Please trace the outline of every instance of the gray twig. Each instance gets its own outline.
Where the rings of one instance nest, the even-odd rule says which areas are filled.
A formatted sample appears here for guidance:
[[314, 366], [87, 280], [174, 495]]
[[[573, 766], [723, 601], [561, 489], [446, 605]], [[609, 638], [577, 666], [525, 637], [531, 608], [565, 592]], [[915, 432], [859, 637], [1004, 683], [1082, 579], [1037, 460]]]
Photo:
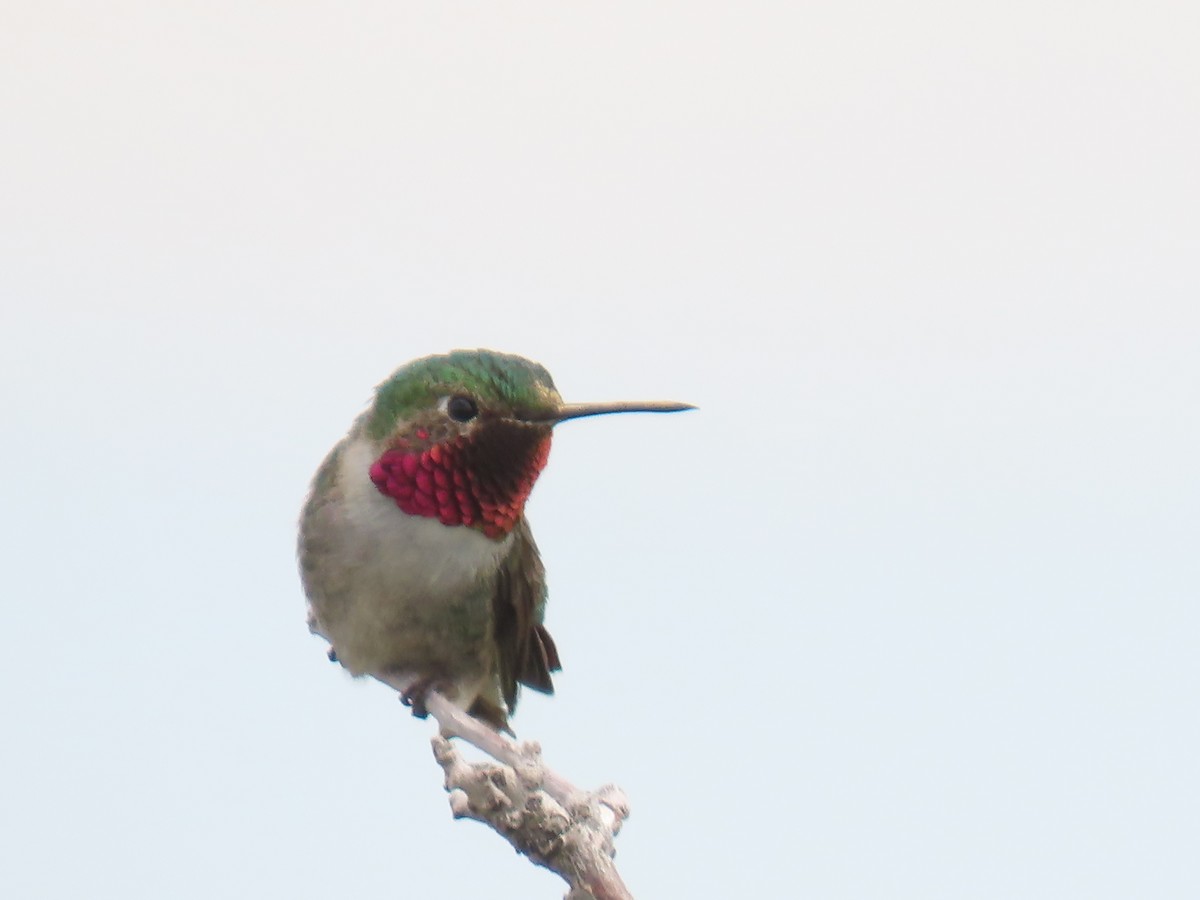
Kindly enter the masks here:
[[[533, 862], [559, 874], [571, 886], [565, 900], [634, 900], [615, 869], [613, 840], [629, 813], [628, 801], [619, 787], [610, 784], [595, 791], [582, 791], [545, 765], [537, 742], [516, 742], [475, 719], [433, 690], [426, 697], [426, 708], [439, 724], [441, 733], [432, 740], [434, 756], [443, 770], [452, 813], [457, 818], [471, 818], [488, 825]], [[449, 739], [457, 736], [492, 757], [495, 761], [470, 762], [463, 760]], [[378, 677], [402, 694], [412, 681], [404, 677]]]

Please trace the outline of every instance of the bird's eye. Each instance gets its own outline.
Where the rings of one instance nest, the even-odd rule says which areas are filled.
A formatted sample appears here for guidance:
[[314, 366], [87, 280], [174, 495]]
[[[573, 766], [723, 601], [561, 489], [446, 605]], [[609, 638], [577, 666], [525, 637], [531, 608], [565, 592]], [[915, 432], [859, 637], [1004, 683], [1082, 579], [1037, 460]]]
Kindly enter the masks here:
[[446, 404], [446, 413], [453, 420], [464, 423], [474, 419], [478, 413], [477, 405], [474, 400], [467, 396], [461, 395], [454, 395], [449, 398]]

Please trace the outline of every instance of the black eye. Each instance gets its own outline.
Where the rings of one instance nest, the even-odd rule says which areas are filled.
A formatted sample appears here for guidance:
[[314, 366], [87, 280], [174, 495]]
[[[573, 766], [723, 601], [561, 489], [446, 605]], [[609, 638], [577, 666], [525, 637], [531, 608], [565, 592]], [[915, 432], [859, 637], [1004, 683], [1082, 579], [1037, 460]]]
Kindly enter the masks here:
[[446, 409], [448, 416], [452, 419], [459, 422], [468, 422], [477, 416], [478, 410], [475, 401], [469, 397], [462, 395], [455, 395], [448, 398]]

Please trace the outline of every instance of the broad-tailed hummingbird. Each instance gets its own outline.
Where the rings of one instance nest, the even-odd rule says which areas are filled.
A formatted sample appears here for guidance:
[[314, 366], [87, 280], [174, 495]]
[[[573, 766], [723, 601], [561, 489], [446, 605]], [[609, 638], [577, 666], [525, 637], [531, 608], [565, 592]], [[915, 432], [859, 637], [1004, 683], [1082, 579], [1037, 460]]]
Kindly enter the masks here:
[[433, 688], [476, 717], [502, 730], [516, 706], [519, 685], [552, 694], [551, 673], [560, 670], [559, 654], [544, 624], [547, 596], [543, 566], [523, 509], [548, 456], [553, 426], [568, 419], [618, 412], [674, 412], [693, 408], [673, 401], [564, 404], [545, 368], [522, 357], [483, 350], [462, 350], [408, 362], [377, 387], [372, 403], [319, 466], [302, 514], [299, 539], [300, 572], [309, 602], [309, 627], [331, 643], [329, 655], [355, 675], [413, 676], [403, 699], [423, 716], [426, 693]]

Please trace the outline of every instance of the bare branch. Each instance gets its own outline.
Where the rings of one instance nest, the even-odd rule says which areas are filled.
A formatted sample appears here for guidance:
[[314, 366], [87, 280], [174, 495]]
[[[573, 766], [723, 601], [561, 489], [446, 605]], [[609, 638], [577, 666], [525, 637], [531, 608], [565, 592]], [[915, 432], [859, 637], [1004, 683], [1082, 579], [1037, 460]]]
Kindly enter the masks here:
[[[537, 742], [515, 742], [465, 713], [436, 691], [429, 692], [425, 705], [440, 726], [441, 734], [432, 739], [434, 755], [443, 770], [452, 812], [456, 818], [472, 818], [487, 824], [530, 860], [559, 874], [571, 886], [566, 900], [634, 900], [615, 869], [613, 839], [629, 814], [628, 800], [619, 788], [610, 784], [594, 792], [582, 791], [545, 765]], [[449, 739], [457, 736], [495, 759], [497, 763], [464, 761]], [[376, 677], [402, 694], [413, 680], [406, 677]]]

